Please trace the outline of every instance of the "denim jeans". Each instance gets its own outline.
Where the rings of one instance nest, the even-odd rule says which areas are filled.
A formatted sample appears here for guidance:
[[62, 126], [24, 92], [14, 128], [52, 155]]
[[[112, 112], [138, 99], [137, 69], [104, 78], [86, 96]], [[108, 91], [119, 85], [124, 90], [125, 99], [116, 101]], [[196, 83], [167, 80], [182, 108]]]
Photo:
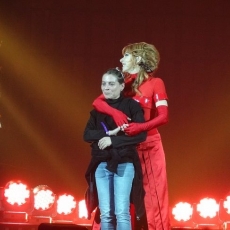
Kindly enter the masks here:
[[95, 175], [98, 194], [101, 223], [101, 230], [131, 230], [130, 204], [130, 194], [132, 186], [134, 175], [134, 167], [132, 163], [126, 163], [118, 164], [117, 174], [109, 171], [106, 169], [107, 163], [103, 162], [98, 165]]

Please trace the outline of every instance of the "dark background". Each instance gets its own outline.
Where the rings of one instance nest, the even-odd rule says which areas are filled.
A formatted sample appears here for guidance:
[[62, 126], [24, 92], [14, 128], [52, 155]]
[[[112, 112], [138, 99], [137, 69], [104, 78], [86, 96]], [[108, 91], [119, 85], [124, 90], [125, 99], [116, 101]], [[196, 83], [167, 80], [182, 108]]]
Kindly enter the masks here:
[[100, 83], [102, 74], [110, 67], [120, 67], [121, 49], [129, 43], [144, 41], [156, 45], [161, 55], [161, 63], [157, 75], [164, 80], [169, 98], [170, 122], [160, 128], [166, 155], [170, 202], [170, 206], [179, 201], [196, 202], [205, 196], [221, 199], [230, 191], [230, 156], [230, 91], [230, 1], [226, 0], [178, 0], [164, 1], [144, 0], [140, 1], [76, 0], [0, 0], [0, 39], [2, 43], [0, 50], [1, 86], [0, 110], [2, 127], [0, 131], [0, 186], [4, 186], [9, 180], [19, 179], [25, 182], [32, 188], [40, 184], [45, 184], [51, 187], [56, 194], [64, 192], [72, 193], [77, 198], [83, 198], [86, 187], [84, 174], [90, 158], [90, 147], [82, 141], [83, 131], [91, 109], [93, 99], [100, 94]]

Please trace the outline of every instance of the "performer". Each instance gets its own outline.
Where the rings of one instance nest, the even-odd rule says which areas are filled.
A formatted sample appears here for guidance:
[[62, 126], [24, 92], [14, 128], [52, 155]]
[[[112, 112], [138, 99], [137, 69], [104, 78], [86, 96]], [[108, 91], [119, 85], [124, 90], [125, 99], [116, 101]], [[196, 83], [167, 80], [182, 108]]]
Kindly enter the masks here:
[[154, 45], [143, 42], [139, 43], [135, 43], [125, 46], [122, 51], [123, 56], [120, 61], [122, 64], [122, 70], [125, 76], [125, 88], [124, 92], [126, 96], [132, 97], [139, 102], [144, 111], [145, 123], [139, 124], [134, 122], [128, 123], [129, 118], [121, 112], [109, 106], [105, 103], [103, 95], [99, 96], [93, 103], [95, 109], [112, 117], [118, 126], [122, 126], [124, 131], [130, 136], [134, 135], [147, 130], [147, 137], [145, 141], [140, 144], [137, 148], [142, 167], [143, 179], [143, 183], [145, 191], [145, 206], [147, 218], [147, 226], [142, 222], [138, 222], [134, 229], [162, 230], [166, 230], [170, 229], [169, 216], [168, 190], [166, 168], [165, 156], [160, 135], [156, 128], [168, 122], [168, 99], [164, 83], [162, 79], [155, 76], [156, 71], [158, 68], [160, 60], [160, 55]]
[[[89, 187], [86, 196], [86, 203], [89, 214], [94, 210], [97, 205], [97, 197], [98, 195], [101, 225], [101, 230], [131, 230], [131, 219], [129, 210], [130, 206], [130, 194], [135, 205], [137, 218], [141, 218], [144, 214], [145, 210], [144, 205], [144, 193], [141, 167], [136, 147], [137, 144], [145, 140], [146, 136], [146, 132], [141, 132], [134, 136], [128, 136], [117, 127], [111, 116], [92, 110], [84, 132], [84, 140], [91, 143], [92, 152], [91, 153], [92, 157], [86, 173], [86, 177]], [[101, 88], [106, 101], [110, 106], [119, 110], [126, 114], [134, 122], [144, 122], [143, 112], [141, 106], [134, 99], [124, 97], [121, 92], [124, 90], [124, 77], [121, 71], [117, 69], [110, 69], [103, 75], [102, 80]]]

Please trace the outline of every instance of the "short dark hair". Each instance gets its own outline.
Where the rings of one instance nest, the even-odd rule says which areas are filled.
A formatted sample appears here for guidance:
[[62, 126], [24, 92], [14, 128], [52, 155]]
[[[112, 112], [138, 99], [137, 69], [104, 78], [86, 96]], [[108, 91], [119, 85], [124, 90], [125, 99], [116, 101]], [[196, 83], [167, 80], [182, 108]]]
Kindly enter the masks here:
[[110, 74], [116, 77], [118, 81], [120, 84], [124, 83], [124, 76], [122, 72], [117, 68], [112, 68], [108, 70], [103, 74]]

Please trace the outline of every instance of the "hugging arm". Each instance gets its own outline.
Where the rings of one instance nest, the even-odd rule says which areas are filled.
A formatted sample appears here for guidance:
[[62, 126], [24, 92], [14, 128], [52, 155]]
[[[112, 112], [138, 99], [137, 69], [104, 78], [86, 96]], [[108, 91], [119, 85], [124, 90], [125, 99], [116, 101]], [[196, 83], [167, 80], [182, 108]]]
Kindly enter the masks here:
[[154, 128], [156, 128], [162, 125], [167, 123], [168, 121], [168, 106], [161, 105], [163, 106], [157, 106], [157, 113], [158, 115], [154, 118], [146, 122], [142, 123], [130, 123], [128, 127], [125, 129], [125, 133], [132, 136], [132, 135], [136, 135], [141, 132], [146, 131], [148, 131]]
[[128, 123], [128, 118], [126, 114], [125, 114], [121, 111], [114, 108], [113, 108], [106, 103], [104, 95], [103, 94], [101, 95], [93, 101], [93, 107], [98, 111], [102, 113], [104, 113], [111, 116], [115, 122], [117, 126], [120, 126], [124, 124]]
[[[113, 136], [111, 138], [112, 143], [114, 147], [119, 147], [127, 145], [135, 145], [144, 141], [146, 141], [145, 140], [147, 136], [147, 132], [143, 131], [145, 132], [139, 132], [138, 134], [130, 136], [129, 135]], [[132, 111], [132, 115], [131, 119], [137, 124], [143, 124], [144, 120], [143, 112], [140, 106], [137, 102], [133, 100], [132, 103], [133, 104], [137, 104], [137, 107], [133, 106], [130, 106], [136, 108]]]
[[153, 89], [153, 101], [155, 102], [156, 112], [157, 112], [156, 116], [151, 119], [151, 118], [144, 123], [140, 124], [134, 123], [129, 124], [129, 125], [125, 130], [125, 132], [129, 135], [135, 135], [143, 131], [148, 131], [167, 123], [169, 119], [168, 104], [168, 100], [165, 88], [164, 83], [160, 78], [156, 78], [154, 81], [153, 85], [146, 86], [148, 87], [152, 87]]

